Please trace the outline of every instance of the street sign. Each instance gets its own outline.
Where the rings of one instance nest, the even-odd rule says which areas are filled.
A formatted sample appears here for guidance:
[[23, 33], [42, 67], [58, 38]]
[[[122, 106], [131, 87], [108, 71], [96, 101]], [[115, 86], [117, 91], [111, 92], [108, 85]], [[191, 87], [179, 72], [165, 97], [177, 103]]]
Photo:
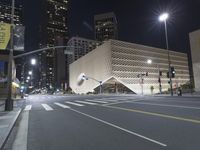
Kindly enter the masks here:
[[74, 53], [74, 47], [70, 46], [67, 46], [65, 50], [64, 49], [64, 54], [67, 55], [68, 54], [69, 55], [73, 55]]
[[6, 23], [0, 23], [0, 50], [6, 50], [9, 42], [10, 41], [10, 37], [11, 25]]
[[14, 50], [17, 51], [24, 51], [24, 37], [25, 27], [20, 25], [16, 25], [14, 29]]

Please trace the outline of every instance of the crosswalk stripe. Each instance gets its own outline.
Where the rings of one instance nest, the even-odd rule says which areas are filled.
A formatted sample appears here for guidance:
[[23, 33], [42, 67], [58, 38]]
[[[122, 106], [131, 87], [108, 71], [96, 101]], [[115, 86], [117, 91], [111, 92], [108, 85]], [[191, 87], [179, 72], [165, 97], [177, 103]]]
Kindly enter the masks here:
[[102, 103], [103, 104], [107, 104], [108, 102], [97, 100], [92, 100], [86, 99], [86, 101], [93, 102]]
[[24, 110], [25, 111], [30, 111], [32, 107], [32, 105], [27, 105]]
[[94, 103], [83, 101], [77, 101], [75, 102], [86, 104], [92, 105], [96, 105], [98, 104]]
[[101, 100], [109, 102], [118, 102], [120, 100], [116, 100], [106, 99], [101, 99]]
[[69, 106], [59, 103], [54, 103], [54, 104], [63, 108], [71, 108]]
[[70, 102], [66, 101], [65, 103], [77, 106], [84, 106], [84, 105], [72, 102]]
[[45, 104], [41, 104], [44, 108], [46, 111], [52, 111], [54, 109], [49, 106], [50, 105]]

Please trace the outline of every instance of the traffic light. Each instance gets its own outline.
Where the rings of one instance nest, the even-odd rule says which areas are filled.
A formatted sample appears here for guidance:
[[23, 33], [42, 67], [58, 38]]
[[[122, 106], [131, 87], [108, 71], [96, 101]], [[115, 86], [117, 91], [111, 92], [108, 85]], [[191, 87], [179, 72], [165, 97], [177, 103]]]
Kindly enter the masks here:
[[167, 74], [167, 78], [170, 78], [169, 73], [168, 71]]
[[148, 76], [148, 72], [146, 72], [146, 76]]
[[162, 71], [159, 71], [159, 76], [162, 76]]
[[175, 78], [175, 68], [173, 67], [171, 67], [171, 70], [172, 78]]

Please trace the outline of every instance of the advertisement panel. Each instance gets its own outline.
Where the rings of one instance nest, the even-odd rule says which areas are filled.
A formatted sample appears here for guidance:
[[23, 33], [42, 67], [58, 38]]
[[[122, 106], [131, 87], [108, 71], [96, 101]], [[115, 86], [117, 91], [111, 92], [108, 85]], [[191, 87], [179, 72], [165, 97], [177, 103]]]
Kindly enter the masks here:
[[0, 50], [6, 50], [8, 46], [10, 38], [10, 31], [11, 25], [6, 23], [0, 23]]
[[24, 35], [25, 27], [23, 26], [17, 25], [16, 27], [15, 25], [14, 32], [14, 50], [17, 51], [24, 51]]
[[[6, 23], [0, 23], [0, 50], [8, 50], [10, 49], [10, 45], [11, 31], [11, 25]], [[20, 25], [16, 25], [14, 28], [14, 50], [17, 51], [24, 51], [24, 37], [25, 27]]]

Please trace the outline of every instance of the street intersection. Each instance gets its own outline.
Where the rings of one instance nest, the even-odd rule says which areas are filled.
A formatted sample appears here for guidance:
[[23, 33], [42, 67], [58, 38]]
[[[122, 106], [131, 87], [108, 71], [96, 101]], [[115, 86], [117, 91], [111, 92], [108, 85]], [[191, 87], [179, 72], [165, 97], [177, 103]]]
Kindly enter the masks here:
[[172, 97], [168, 96], [164, 97], [154, 96], [137, 96], [115, 95], [111, 96], [107, 95], [95, 96], [84, 96], [80, 95], [76, 96], [48, 95], [33, 95], [28, 97], [23, 107], [23, 110], [18, 120], [17, 124], [4, 149], [8, 149], [49, 150], [95, 150], [134, 150], [169, 150], [197, 150], [200, 146], [200, 102], [198, 97]]

